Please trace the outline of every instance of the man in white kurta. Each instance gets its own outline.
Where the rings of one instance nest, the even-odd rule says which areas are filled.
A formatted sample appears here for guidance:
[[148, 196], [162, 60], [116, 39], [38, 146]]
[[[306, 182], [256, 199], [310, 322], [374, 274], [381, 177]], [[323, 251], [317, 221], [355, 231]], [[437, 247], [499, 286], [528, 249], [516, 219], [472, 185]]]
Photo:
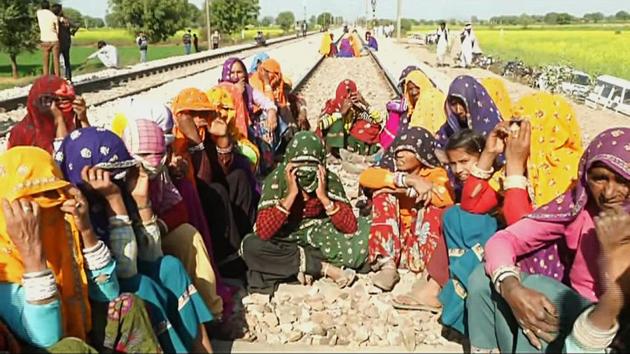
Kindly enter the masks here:
[[117, 49], [115, 46], [107, 44], [103, 41], [99, 41], [98, 46], [99, 50], [88, 57], [87, 60], [95, 58], [99, 59], [105, 67], [110, 68], [119, 68], [119, 59]]
[[476, 44], [477, 40], [474, 32], [472, 28], [471, 24], [467, 24], [464, 29], [460, 36], [461, 44], [462, 42], [462, 49], [461, 58], [462, 66], [466, 68], [472, 66], [473, 56], [474, 51], [472, 50], [478, 45]]
[[437, 63], [438, 67], [447, 65], [446, 61], [446, 57], [448, 52], [449, 42], [449, 32], [446, 26], [446, 22], [442, 22], [437, 30]]

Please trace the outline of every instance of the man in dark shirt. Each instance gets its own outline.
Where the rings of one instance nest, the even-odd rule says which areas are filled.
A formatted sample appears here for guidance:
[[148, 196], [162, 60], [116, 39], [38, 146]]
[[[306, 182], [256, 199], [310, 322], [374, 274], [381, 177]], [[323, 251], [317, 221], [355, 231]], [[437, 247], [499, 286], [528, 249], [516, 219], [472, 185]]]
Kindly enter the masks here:
[[72, 24], [71, 22], [63, 13], [61, 4], [52, 4], [51, 10], [59, 19], [58, 35], [60, 48], [60, 55], [63, 57], [65, 70], [65, 76], [67, 80], [72, 80], [72, 71], [70, 59], [70, 53], [72, 37], [78, 31], [79, 27]]
[[196, 33], [194, 34], [193, 35], [193, 46], [196, 53], [200, 52], [199, 51], [198, 42], [198, 37]]

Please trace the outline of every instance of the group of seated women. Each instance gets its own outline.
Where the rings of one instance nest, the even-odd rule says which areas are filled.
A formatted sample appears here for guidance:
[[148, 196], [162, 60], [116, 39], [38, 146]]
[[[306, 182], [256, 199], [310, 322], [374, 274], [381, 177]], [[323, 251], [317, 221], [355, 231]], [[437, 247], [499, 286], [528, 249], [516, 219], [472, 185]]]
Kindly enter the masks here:
[[346, 31], [341, 38], [338, 47], [334, 40], [334, 36], [333, 33], [327, 32], [323, 35], [319, 51], [322, 56], [329, 57], [351, 58], [355, 57], [359, 57], [366, 53], [363, 49], [371, 51], [378, 51], [378, 43], [375, 37], [373, 37], [370, 31], [366, 31], [364, 41], [359, 37], [357, 29], [352, 32]]
[[[39, 348], [55, 352], [210, 352], [213, 325], [232, 316], [234, 290], [222, 278], [242, 278], [250, 292], [273, 294], [281, 283], [309, 284], [324, 277], [340, 288], [352, 286], [359, 273], [366, 273], [373, 286], [389, 293], [398, 284], [400, 268], [418, 274], [410, 292], [392, 298], [395, 308], [440, 313], [441, 322], [467, 336], [474, 352], [604, 352], [618, 338], [627, 340], [627, 318], [623, 311], [630, 299], [630, 214], [630, 128], [608, 128], [584, 147], [578, 120], [570, 103], [560, 96], [539, 92], [511, 101], [501, 80], [457, 76], [445, 95], [416, 66], [405, 69], [399, 81], [403, 96], [386, 104], [386, 118], [362, 96], [356, 82], [345, 78], [324, 106], [313, 132], [309, 127], [304, 99], [291, 94], [291, 81], [282, 75], [280, 64], [263, 53], [255, 57], [249, 70], [239, 58], [227, 59], [217, 86], [181, 90], [168, 107], [159, 100], [142, 99], [130, 101], [107, 128], [90, 127], [86, 105], [69, 83], [53, 76], [39, 77], [29, 92], [26, 117], [11, 130], [7, 151], [0, 155], [0, 294], [7, 300], [0, 310], [0, 349]], [[370, 162], [355, 184], [368, 201], [358, 217], [339, 177], [327, 168], [327, 161], [356, 155]]]

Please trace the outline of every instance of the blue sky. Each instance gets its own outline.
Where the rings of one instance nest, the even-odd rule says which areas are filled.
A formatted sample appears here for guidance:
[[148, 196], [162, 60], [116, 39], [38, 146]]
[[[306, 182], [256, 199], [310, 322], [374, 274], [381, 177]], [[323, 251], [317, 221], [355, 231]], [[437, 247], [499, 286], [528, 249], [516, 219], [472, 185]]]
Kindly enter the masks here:
[[[600, 11], [606, 14], [613, 14], [620, 10], [630, 11], [630, 0], [625, 0], [403, 0], [403, 17], [431, 19], [449, 18], [468, 19], [473, 15], [482, 18], [487, 18], [497, 15], [518, 15], [522, 13], [537, 14], [543, 14], [547, 12], [568, 12], [575, 15], [582, 15], [588, 12]], [[262, 16], [270, 15], [274, 16], [281, 11], [293, 11], [299, 19], [303, 16], [305, 4], [308, 17], [327, 11], [351, 20], [357, 17], [365, 16], [366, 10], [366, 4], [371, 0], [259, 0]], [[90, 16], [103, 17], [108, 7], [107, 0], [62, 0], [63, 5], [75, 8]], [[396, 0], [377, 0], [376, 15], [380, 18], [396, 18]], [[204, 0], [188, 0], [196, 5], [201, 6]], [[368, 13], [371, 18], [371, 5]]]

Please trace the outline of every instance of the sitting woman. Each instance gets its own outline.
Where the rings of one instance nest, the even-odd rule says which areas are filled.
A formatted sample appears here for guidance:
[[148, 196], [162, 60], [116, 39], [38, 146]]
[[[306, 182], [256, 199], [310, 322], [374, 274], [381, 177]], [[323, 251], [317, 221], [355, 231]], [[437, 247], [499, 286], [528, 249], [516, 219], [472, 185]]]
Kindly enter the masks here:
[[341, 287], [349, 286], [355, 280], [355, 270], [364, 264], [367, 257], [367, 221], [363, 219], [356, 220], [339, 178], [325, 168], [325, 148], [321, 139], [311, 132], [298, 132], [288, 146], [284, 161], [269, 175], [265, 181], [257, 219], [255, 233], [245, 237], [241, 246], [241, 254], [248, 267], [248, 286], [251, 291], [270, 293], [282, 282], [299, 280], [304, 283], [311, 277], [329, 277]]
[[[568, 191], [548, 204], [540, 207], [530, 215], [494, 235], [486, 246], [485, 267], [479, 266], [470, 277], [467, 303], [469, 336], [472, 348], [481, 352], [490, 352], [498, 349], [502, 352], [604, 352], [619, 328], [616, 319], [624, 305], [623, 293], [618, 286], [625, 286], [621, 279], [628, 266], [627, 256], [616, 251], [629, 242], [627, 210], [630, 193], [630, 153], [627, 148], [630, 143], [630, 128], [612, 128], [601, 133], [590, 143], [580, 162], [578, 180]], [[524, 273], [515, 264], [519, 258], [558, 242], [564, 245], [561, 254], [567, 274], [567, 285], [549, 277]]]
[[325, 138], [327, 150], [337, 158], [341, 149], [346, 149], [360, 155], [373, 155], [380, 149], [379, 140], [382, 119], [379, 112], [371, 107], [359, 92], [355, 82], [347, 79], [338, 84], [335, 98], [327, 101], [318, 122], [318, 133]]
[[497, 124], [503, 120], [500, 112], [496, 106], [491, 96], [486, 90], [481, 83], [471, 76], [461, 75], [456, 78], [450, 85], [446, 102], [444, 106], [447, 118], [447, 122], [440, 128], [437, 134], [438, 146], [443, 147], [447, 142], [449, 137], [459, 130], [470, 128], [486, 137]]
[[12, 128], [8, 141], [8, 147], [21, 146], [37, 146], [51, 153], [55, 150], [68, 133], [77, 128], [89, 127], [86, 104], [82, 97], [77, 96], [72, 85], [62, 78], [50, 75], [40, 77], [32, 84], [27, 101], [27, 115]]
[[416, 66], [407, 66], [401, 73], [398, 83], [398, 91], [402, 96], [388, 102], [386, 106], [387, 112], [387, 119], [379, 138], [380, 143], [383, 149], [387, 149], [398, 135], [401, 126], [408, 126], [408, 117], [407, 113], [408, 109], [408, 103], [406, 97], [406, 84], [405, 80], [408, 74], [413, 71], [420, 69]]
[[222, 299], [217, 295], [217, 281], [212, 260], [206, 247], [207, 242], [211, 247], [211, 240], [204, 240], [200, 232], [188, 223], [188, 211], [185, 203], [179, 191], [173, 183], [165, 167], [168, 162], [167, 148], [162, 130], [156, 123], [146, 120], [136, 120], [131, 122], [124, 131], [123, 138], [124, 142], [134, 159], [146, 170], [149, 177], [150, 204], [156, 215], [161, 227], [161, 244], [163, 252], [174, 256], [181, 260], [201, 296], [212, 312], [214, 317], [220, 319], [222, 315], [223, 307]]
[[378, 43], [375, 37], [372, 36], [371, 32], [367, 31], [365, 34], [365, 40], [367, 44], [367, 48], [374, 51], [378, 51]]
[[351, 35], [347, 33], [345, 34], [344, 34], [341, 40], [339, 48], [338, 57], [346, 58], [350, 58], [354, 57], [353, 45], [352, 44], [351, 39]]
[[[373, 197], [373, 215], [369, 241], [369, 261], [373, 269], [378, 270], [372, 280], [374, 285], [386, 291], [391, 291], [399, 280], [398, 268], [408, 269], [418, 274], [427, 269], [433, 285], [438, 289], [448, 278], [446, 250], [440, 229], [440, 220], [443, 208], [453, 204], [452, 193], [449, 186], [446, 170], [441, 167], [435, 155], [435, 141], [431, 133], [424, 129], [412, 127], [407, 129], [389, 148], [380, 163], [380, 167], [369, 168], [360, 175], [359, 181], [362, 187], [375, 190]], [[437, 297], [430, 306], [439, 307]], [[433, 253], [442, 253], [436, 258]]]
[[306, 108], [305, 101], [294, 95], [290, 92], [291, 82], [283, 75], [280, 64], [275, 59], [267, 59], [260, 64], [257, 70], [250, 79], [252, 87], [264, 93], [266, 97], [274, 102], [278, 108], [280, 117], [278, 121], [278, 127], [274, 132], [274, 150], [280, 155], [295, 132], [299, 130], [308, 130], [309, 126], [306, 114]]
[[251, 66], [250, 64], [249, 72], [250, 78], [256, 73], [258, 68], [261, 63], [270, 58], [268, 54], [266, 52], [262, 52], [257, 54], [252, 58]]
[[[148, 317], [143, 301], [129, 294], [119, 294], [119, 284], [114, 272], [116, 265], [108, 248], [96, 236], [90, 223], [89, 206], [82, 193], [64, 180], [51, 155], [37, 147], [14, 147], [0, 155], [0, 197], [2, 204], [0, 215], [0, 262], [2, 269], [0, 273], [0, 295], [5, 301], [0, 308], [0, 318], [25, 345], [43, 349], [48, 348], [54, 352], [68, 352], [70, 342], [74, 342], [73, 347], [81, 347], [88, 352], [97, 352], [80, 341], [87, 341], [100, 350], [126, 352], [160, 352], [161, 349]], [[60, 339], [74, 336], [74, 341]]]
[[211, 351], [210, 343], [203, 324], [212, 320], [212, 316], [179, 260], [171, 256], [163, 256], [160, 229], [150, 204], [148, 173], [130, 155], [121, 139], [111, 132], [100, 128], [84, 128], [73, 132], [65, 139], [55, 157], [66, 179], [84, 192], [90, 204], [90, 220], [98, 237], [110, 248], [117, 263], [116, 271], [122, 291], [135, 293], [152, 305], [151, 318], [158, 327], [157, 333], [165, 351]]
[[[231, 123], [233, 118], [228, 106], [220, 98], [211, 102], [206, 94], [196, 88], [182, 90], [172, 103], [175, 120], [175, 141], [173, 145], [174, 155], [186, 161], [182, 174], [176, 177], [184, 178], [194, 185], [202, 203], [204, 212], [210, 228], [215, 261], [219, 267], [220, 273], [225, 276], [229, 274], [238, 277], [243, 275], [244, 267], [237, 254], [243, 236], [250, 232], [255, 219], [255, 210], [258, 198], [255, 180], [247, 158], [234, 149], [233, 137], [236, 127]], [[219, 95], [229, 99], [229, 95]]]
[[[461, 205], [464, 210], [477, 214], [485, 214], [500, 206], [506, 224], [511, 225], [526, 216], [536, 208], [549, 203], [562, 194], [575, 182], [579, 160], [582, 151], [581, 132], [575, 113], [570, 104], [564, 98], [547, 93], [540, 92], [523, 97], [514, 106], [514, 121], [500, 124], [489, 134], [486, 145], [472, 176], [464, 185]], [[564, 273], [558, 255], [557, 245], [518, 260], [522, 270], [534, 274], [545, 275], [563, 281]], [[500, 154], [504, 154], [506, 162], [505, 169], [499, 172], [501, 182], [492, 177], [495, 163]]]
[[334, 42], [334, 34], [332, 33], [327, 32], [323, 35], [319, 51], [320, 54], [325, 57], [333, 57], [337, 56], [338, 52], [336, 45]]
[[245, 120], [249, 122], [246, 132], [247, 138], [255, 144], [262, 158], [260, 162], [260, 170], [263, 174], [270, 168], [273, 160], [271, 148], [273, 145], [274, 132], [276, 131], [278, 120], [277, 113], [278, 109], [273, 101], [268, 98], [260, 91], [252, 87], [249, 82], [249, 76], [243, 62], [238, 58], [233, 57], [226, 60], [224, 64], [220, 83], [231, 83], [237, 86], [241, 99], [239, 100], [235, 99], [235, 104], [241, 100], [246, 110], [242, 113], [246, 115]]

